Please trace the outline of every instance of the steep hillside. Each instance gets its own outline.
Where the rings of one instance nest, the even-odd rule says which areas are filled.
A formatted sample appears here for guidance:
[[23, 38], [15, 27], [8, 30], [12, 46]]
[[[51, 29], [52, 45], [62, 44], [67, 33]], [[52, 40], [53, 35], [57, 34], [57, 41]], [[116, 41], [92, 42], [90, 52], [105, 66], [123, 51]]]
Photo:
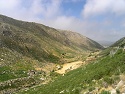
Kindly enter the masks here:
[[125, 45], [125, 37], [124, 37], [120, 39], [110, 46], [101, 52], [99, 55], [105, 56], [108, 55], [113, 52], [116, 53], [114, 52], [121, 48], [124, 49]]
[[81, 52], [81, 51], [102, 49], [102, 48], [104, 48], [97, 43], [87, 38], [86, 38], [79, 34], [72, 32], [68, 32], [68, 34], [65, 33], [63, 34], [57, 30], [53, 28], [48, 27], [41, 24], [26, 22], [15, 20], [11, 18], [9, 18], [5, 16], [0, 15], [0, 43], [1, 41], [0, 45], [1, 47], [5, 47], [11, 50], [13, 50], [21, 54], [23, 54], [23, 56], [29, 57], [43, 62], [44, 61], [51, 62], [56, 63], [54, 62], [59, 62], [60, 57], [61, 54], [66, 53], [71, 55]]
[[125, 37], [124, 37], [120, 39], [111, 46], [112, 47], [117, 47], [115, 46], [124, 47], [125, 45]]
[[43, 77], [44, 79], [48, 79], [51, 77], [45, 72], [48, 71], [52, 71], [56, 64], [60, 64], [68, 62], [76, 61], [76, 60], [80, 59], [82, 60], [90, 51], [94, 51], [103, 49], [103, 47], [97, 43], [93, 41], [88, 38], [76, 33], [67, 31], [63, 31], [59, 30], [40, 24], [32, 22], [26, 22], [17, 20], [1, 15], [0, 16], [0, 93], [7, 91], [10, 89], [11, 92], [16, 89], [17, 90], [26, 87], [30, 87], [37, 84], [41, 83], [41, 82], [40, 78]]
[[103, 47], [101, 45], [94, 41], [86, 37], [81, 35], [78, 33], [73, 32], [69, 31], [65, 31], [61, 30], [60, 31], [63, 35], [67, 37], [67, 40], [70, 40], [72, 44], [82, 49], [89, 50], [93, 50], [93, 48], [95, 48], [102, 49]]

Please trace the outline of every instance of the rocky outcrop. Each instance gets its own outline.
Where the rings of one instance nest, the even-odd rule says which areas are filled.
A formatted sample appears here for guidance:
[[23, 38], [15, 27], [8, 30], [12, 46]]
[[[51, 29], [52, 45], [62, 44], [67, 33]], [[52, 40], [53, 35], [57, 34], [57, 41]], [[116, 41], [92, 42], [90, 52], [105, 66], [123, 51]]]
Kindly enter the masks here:
[[115, 89], [111, 90], [111, 94], [117, 94], [117, 92], [120, 92], [120, 94], [124, 94], [125, 92], [125, 75], [120, 75], [120, 82], [117, 84]]
[[20, 90], [20, 89], [30, 87], [36, 84], [36, 82], [34, 78], [30, 77], [24, 77], [22, 78], [12, 79], [7, 81], [1, 82], [0, 83], [0, 94], [11, 94], [13, 92]]

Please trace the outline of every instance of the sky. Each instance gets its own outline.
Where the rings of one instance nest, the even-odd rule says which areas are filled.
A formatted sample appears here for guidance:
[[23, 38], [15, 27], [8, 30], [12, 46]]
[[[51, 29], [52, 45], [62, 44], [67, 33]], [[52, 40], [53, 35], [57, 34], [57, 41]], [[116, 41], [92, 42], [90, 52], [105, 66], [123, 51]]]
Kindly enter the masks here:
[[25, 21], [28, 21], [40, 23], [45, 25], [59, 29], [68, 30], [75, 32], [77, 32], [92, 39], [96, 41], [109, 41], [113, 42], [123, 37], [125, 37], [125, 0], [0, 0], [0, 14], [4, 15], [17, 19]]

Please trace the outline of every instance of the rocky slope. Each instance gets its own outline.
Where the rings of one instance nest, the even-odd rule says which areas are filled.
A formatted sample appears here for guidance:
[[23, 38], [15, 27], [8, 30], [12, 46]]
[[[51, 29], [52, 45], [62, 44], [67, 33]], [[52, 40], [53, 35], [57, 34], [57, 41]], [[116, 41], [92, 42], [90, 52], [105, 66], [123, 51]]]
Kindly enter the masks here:
[[62, 54], [66, 53], [71, 55], [73, 57], [72, 55], [75, 53], [78, 53], [82, 51], [89, 50], [93, 50], [102, 49], [103, 47], [94, 41], [88, 38], [76, 33], [67, 31], [60, 32], [60, 30], [56, 30], [56, 29], [45, 26], [44, 25], [31, 22], [26, 22], [20, 21], [4, 16], [0, 15], [0, 46], [3, 47], [7, 48], [7, 49], [15, 51], [18, 53], [23, 55], [24, 56], [35, 59], [39, 61], [41, 61], [54, 62], [52, 63], [58, 62]]
[[[3, 93], [5, 88], [6, 92], [8, 89], [13, 88], [15, 89], [15, 85], [17, 89], [19, 89], [23, 86], [27, 87], [36, 84], [40, 83], [39, 80], [42, 77], [46, 77], [45, 71], [44, 70], [51, 71], [53, 70], [54, 64], [60, 64], [77, 60], [85, 56], [86, 56], [87, 52], [90, 51], [100, 50], [104, 48], [103, 47], [94, 41], [77, 33], [72, 32], [68, 31], [59, 30], [40, 24], [32, 22], [27, 22], [16, 20], [12, 18], [6, 16], [0, 15], [0, 82], [2, 83], [0, 86], [0, 91], [1, 89]], [[27, 79], [30, 79], [27, 86], [27, 83], [21, 83], [27, 81]], [[10, 81], [13, 79], [17, 79], [18, 80]], [[45, 66], [49, 66], [49, 68], [47, 67]], [[5, 83], [9, 82], [9, 84]], [[22, 78], [23, 80], [19, 79]], [[30, 75], [31, 79], [29, 77]], [[45, 68], [47, 69], [42, 69]]]

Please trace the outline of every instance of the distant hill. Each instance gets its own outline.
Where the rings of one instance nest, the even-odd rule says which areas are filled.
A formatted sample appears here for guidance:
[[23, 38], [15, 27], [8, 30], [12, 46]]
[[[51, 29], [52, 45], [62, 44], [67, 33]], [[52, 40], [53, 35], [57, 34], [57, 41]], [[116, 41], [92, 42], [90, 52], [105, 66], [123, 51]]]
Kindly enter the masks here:
[[99, 43], [105, 48], [106, 48], [112, 45], [113, 44], [115, 43], [112, 41], [98, 41], [98, 43]]
[[122, 38], [117, 41], [112, 45], [110, 46], [113, 47], [117, 47], [115, 46], [124, 47], [125, 45], [125, 37]]
[[100, 55], [105, 55], [103, 56], [110, 54], [110, 51], [114, 49], [114, 50], [118, 48], [116, 47], [122, 48], [123, 49], [125, 45], [125, 37], [124, 37], [120, 39], [110, 46], [108, 47], [99, 54]]

